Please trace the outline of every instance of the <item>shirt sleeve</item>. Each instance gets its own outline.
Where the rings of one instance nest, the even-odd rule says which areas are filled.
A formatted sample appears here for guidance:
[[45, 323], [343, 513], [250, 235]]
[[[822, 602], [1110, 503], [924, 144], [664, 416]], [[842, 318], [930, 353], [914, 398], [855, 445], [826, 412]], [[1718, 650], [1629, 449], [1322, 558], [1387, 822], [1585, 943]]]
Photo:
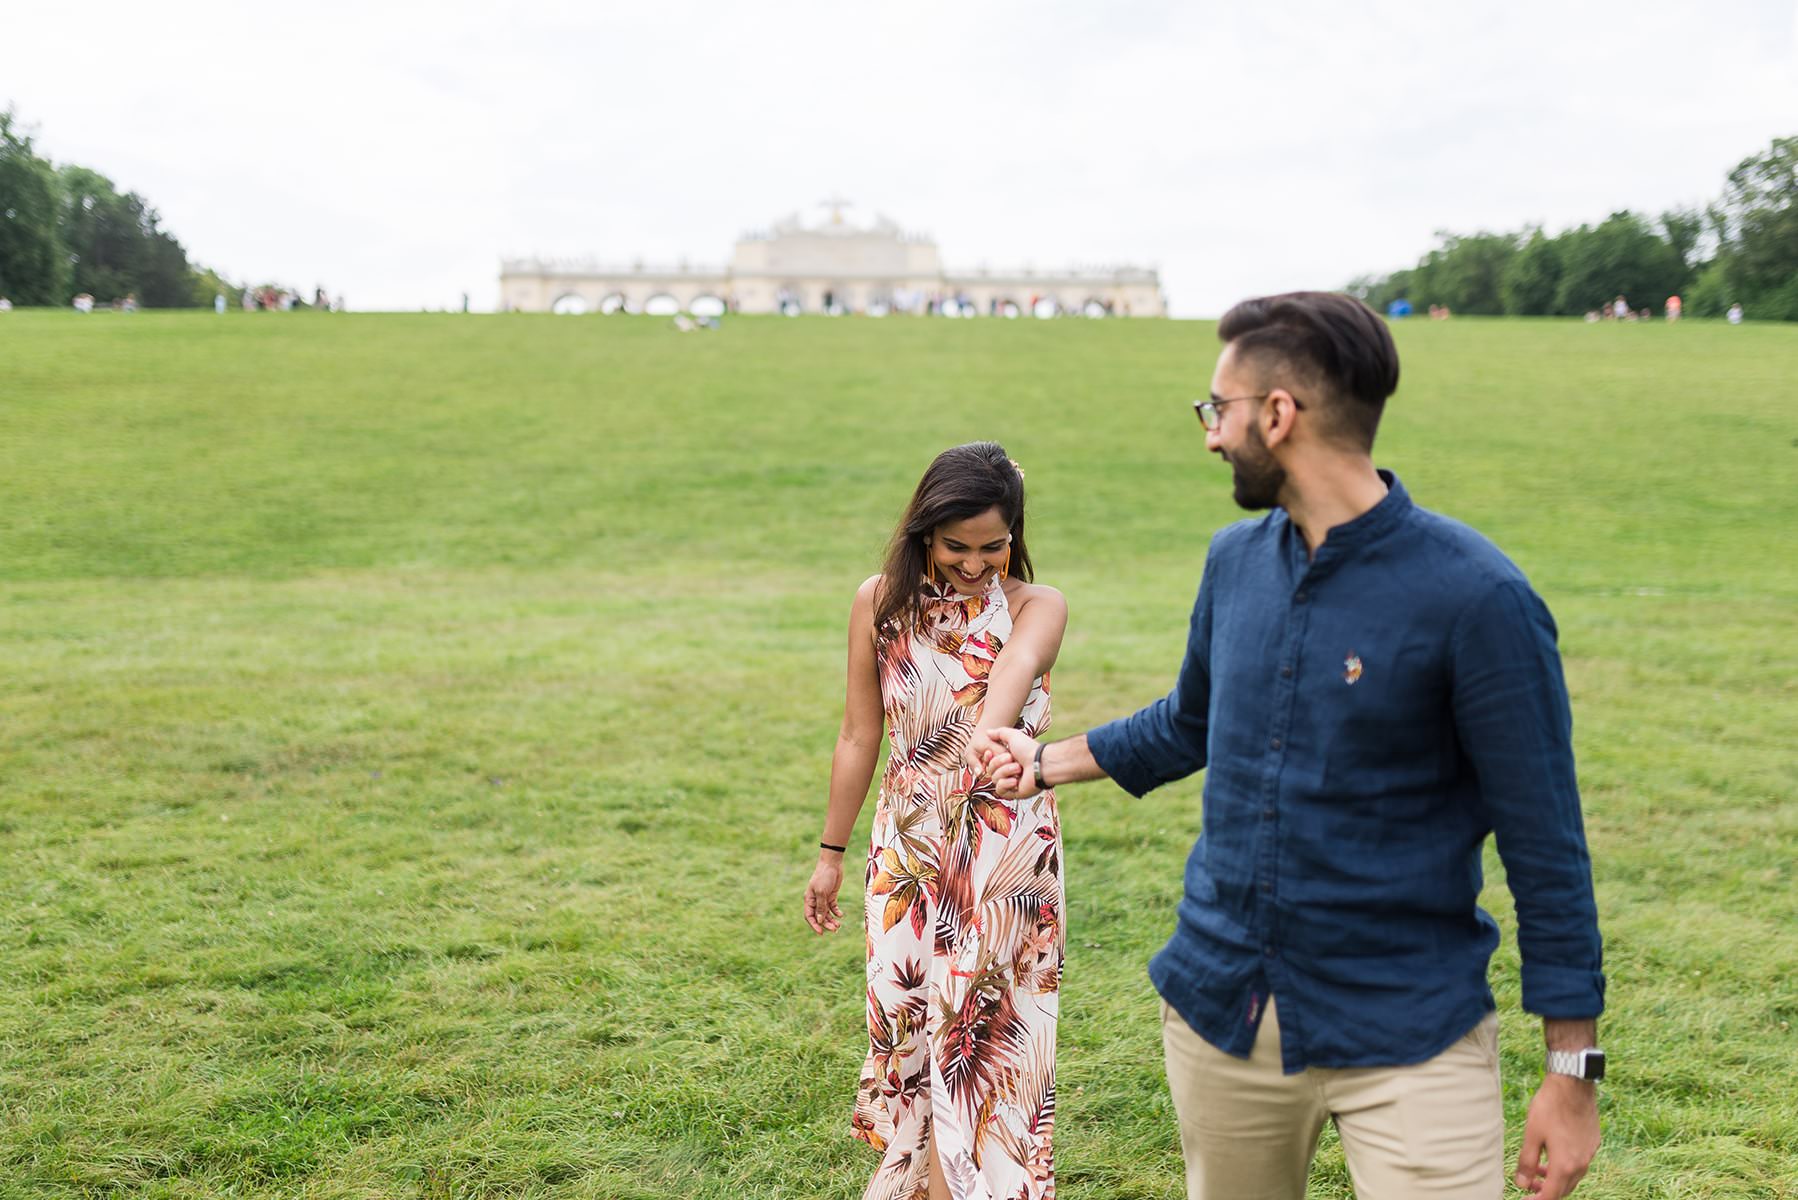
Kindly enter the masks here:
[[1131, 715], [1092, 729], [1087, 735], [1088, 746], [1099, 766], [1121, 787], [1137, 798], [1165, 783], [1183, 778], [1206, 766], [1210, 692], [1210, 644], [1214, 564], [1218, 556], [1215, 540], [1205, 566], [1190, 622], [1187, 648], [1175, 685], [1167, 695]]
[[1452, 700], [1458, 741], [1473, 768], [1515, 903], [1521, 961], [1522, 1004], [1526, 1010], [1551, 1019], [1594, 1018], [1602, 1011], [1605, 983], [1590, 860], [1584, 833], [1571, 740], [1572, 721], [1553, 619], [1539, 597], [1521, 580], [1506, 580], [1489, 589], [1462, 612], [1454, 630]]

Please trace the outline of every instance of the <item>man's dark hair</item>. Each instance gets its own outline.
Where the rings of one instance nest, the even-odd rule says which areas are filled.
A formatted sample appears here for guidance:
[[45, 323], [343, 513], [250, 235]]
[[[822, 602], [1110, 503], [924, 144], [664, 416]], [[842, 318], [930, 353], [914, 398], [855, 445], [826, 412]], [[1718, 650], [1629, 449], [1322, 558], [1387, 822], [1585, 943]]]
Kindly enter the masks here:
[[[1242, 300], [1225, 314], [1218, 327], [1219, 340], [1234, 347], [1239, 358], [1254, 360], [1262, 370], [1283, 365], [1323, 392], [1320, 415], [1325, 431], [1366, 450], [1372, 446], [1386, 399], [1396, 390], [1400, 374], [1397, 350], [1385, 322], [1361, 301], [1344, 294], [1320, 292], [1297, 292]], [[1313, 401], [1313, 396], [1299, 395], [1301, 402]]]

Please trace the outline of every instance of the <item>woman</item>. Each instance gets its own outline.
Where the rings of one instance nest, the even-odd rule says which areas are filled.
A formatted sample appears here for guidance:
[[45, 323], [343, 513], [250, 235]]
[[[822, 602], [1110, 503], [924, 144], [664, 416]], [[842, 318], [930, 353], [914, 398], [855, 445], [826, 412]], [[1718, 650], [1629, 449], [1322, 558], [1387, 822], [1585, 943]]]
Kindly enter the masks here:
[[1048, 676], [1066, 625], [1066, 605], [1059, 592], [1034, 583], [1025, 541], [1023, 473], [998, 444], [983, 441], [946, 450], [928, 467], [896, 531], [882, 572], [859, 587], [851, 611], [845, 713], [833, 760], [819, 862], [805, 894], [805, 919], [820, 934], [839, 928], [842, 856], [873, 774], [884, 724], [892, 745], [872, 827], [865, 892], [870, 1050], [854, 1106], [853, 1134], [884, 1153], [866, 1196], [913, 1200], [1034, 1200], [1053, 1193], [1054, 1046], [1063, 949], [1062, 854], [1055, 798], [1049, 791], [1022, 801], [1002, 801], [967, 752], [976, 729], [1014, 725], [1035, 736], [1049, 724]]

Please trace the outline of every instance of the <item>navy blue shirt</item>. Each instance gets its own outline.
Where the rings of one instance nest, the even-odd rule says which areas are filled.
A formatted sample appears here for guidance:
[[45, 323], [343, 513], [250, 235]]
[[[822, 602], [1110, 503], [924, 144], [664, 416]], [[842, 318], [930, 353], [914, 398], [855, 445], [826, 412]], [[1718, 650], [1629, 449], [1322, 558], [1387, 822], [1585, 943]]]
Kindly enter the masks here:
[[1396, 477], [1381, 471], [1390, 493], [1361, 517], [1330, 530], [1314, 559], [1284, 511], [1230, 525], [1215, 535], [1206, 561], [1179, 678], [1167, 697], [1087, 735], [1093, 756], [1110, 777], [1135, 796], [1205, 767], [1202, 832], [1189, 857], [1175, 934], [1149, 966], [1157, 990], [1208, 1043], [1247, 1057], [1269, 992], [1278, 997], [1284, 1071], [1422, 1062], [1448, 1047], [1496, 1006], [1485, 975], [1500, 933], [1479, 905], [1482, 843], [1493, 832], [1516, 907], [1524, 1008], [1548, 1018], [1595, 1018], [1604, 1006], [1600, 940], [1571, 747], [1571, 718], [1552, 618], [1519, 569], [1477, 531], [1414, 505]]

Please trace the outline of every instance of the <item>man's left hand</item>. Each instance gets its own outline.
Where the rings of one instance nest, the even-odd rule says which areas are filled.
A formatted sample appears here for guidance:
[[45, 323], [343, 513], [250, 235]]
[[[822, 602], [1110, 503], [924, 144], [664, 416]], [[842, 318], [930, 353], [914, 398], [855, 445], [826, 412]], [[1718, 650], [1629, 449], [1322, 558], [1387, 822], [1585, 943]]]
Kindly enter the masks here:
[[1525, 1124], [1521, 1152], [1514, 1180], [1518, 1187], [1540, 1200], [1557, 1200], [1570, 1194], [1585, 1174], [1601, 1143], [1596, 1084], [1569, 1075], [1547, 1074], [1530, 1104]]

